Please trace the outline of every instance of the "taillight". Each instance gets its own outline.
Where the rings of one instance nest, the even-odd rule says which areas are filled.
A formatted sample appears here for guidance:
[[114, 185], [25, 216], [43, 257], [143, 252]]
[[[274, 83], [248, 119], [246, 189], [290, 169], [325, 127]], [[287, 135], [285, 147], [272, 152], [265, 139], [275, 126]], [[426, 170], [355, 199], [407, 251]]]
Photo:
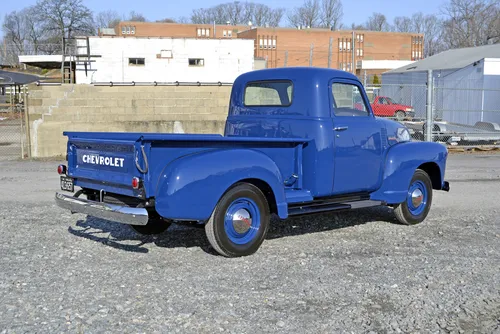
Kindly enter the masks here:
[[133, 177], [132, 180], [132, 185], [133, 189], [138, 189], [140, 184], [140, 179], [137, 177]]
[[59, 165], [57, 169], [59, 175], [61, 175], [66, 174], [67, 170], [66, 166], [64, 165]]

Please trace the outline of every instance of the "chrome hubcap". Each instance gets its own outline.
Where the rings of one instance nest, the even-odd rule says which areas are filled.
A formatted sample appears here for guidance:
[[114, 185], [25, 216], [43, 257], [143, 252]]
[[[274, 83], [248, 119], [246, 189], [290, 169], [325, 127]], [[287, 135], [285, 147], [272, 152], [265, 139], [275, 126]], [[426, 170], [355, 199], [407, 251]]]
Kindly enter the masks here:
[[232, 223], [235, 231], [238, 233], [242, 234], [247, 232], [250, 228], [252, 224], [252, 219], [250, 214], [247, 210], [243, 209], [240, 209], [234, 213], [232, 217]]
[[423, 199], [423, 194], [421, 190], [419, 189], [417, 189], [413, 191], [412, 196], [412, 203], [415, 208], [419, 206], [422, 203]]

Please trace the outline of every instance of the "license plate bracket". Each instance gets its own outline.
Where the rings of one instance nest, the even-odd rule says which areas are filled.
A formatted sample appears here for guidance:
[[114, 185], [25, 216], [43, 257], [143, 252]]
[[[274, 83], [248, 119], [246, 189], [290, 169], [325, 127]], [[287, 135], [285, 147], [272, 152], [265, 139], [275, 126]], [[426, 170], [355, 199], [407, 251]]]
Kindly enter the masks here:
[[60, 175], [60, 185], [61, 189], [65, 191], [74, 192], [74, 186], [73, 179], [67, 176]]

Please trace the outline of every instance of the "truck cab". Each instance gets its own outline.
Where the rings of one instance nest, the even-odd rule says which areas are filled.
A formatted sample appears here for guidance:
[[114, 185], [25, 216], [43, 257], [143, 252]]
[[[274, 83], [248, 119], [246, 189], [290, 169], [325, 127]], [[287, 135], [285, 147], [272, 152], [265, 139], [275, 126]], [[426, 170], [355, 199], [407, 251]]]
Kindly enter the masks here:
[[431, 207], [433, 190], [450, 190], [444, 178], [448, 151], [444, 145], [427, 142], [412, 142], [408, 129], [402, 123], [376, 117], [361, 83], [355, 76], [346, 72], [330, 69], [297, 67], [257, 70], [240, 75], [235, 81], [231, 91], [228, 114], [223, 135], [130, 133], [64, 132], [68, 139], [68, 165], [59, 166], [62, 190], [73, 192], [75, 186], [81, 188], [74, 195], [56, 192], [56, 203], [66, 209], [131, 225], [139, 233], [162, 233], [174, 222], [186, 222], [204, 225], [207, 237], [214, 249], [224, 257], [252, 255], [263, 243], [273, 214], [283, 219], [293, 216], [382, 205], [394, 208], [395, 215], [402, 224], [413, 225], [424, 221]]

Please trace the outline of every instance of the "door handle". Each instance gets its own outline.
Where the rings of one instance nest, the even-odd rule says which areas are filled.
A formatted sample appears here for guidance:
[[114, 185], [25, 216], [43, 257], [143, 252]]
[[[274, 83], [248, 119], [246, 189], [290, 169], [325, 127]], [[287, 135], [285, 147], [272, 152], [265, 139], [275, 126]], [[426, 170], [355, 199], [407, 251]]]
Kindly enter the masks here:
[[339, 127], [334, 127], [334, 131], [344, 131], [348, 129], [348, 127], [346, 126], [337, 126]]

